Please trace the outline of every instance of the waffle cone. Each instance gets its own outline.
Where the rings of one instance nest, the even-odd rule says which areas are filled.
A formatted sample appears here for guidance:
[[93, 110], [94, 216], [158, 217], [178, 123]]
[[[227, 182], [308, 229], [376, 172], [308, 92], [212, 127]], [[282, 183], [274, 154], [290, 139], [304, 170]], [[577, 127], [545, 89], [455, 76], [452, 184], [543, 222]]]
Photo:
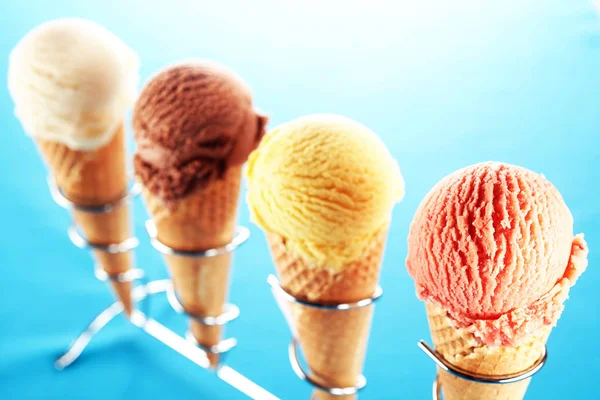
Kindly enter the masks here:
[[[223, 246], [231, 242], [235, 234], [236, 226], [236, 217], [241, 180], [241, 166], [228, 168], [223, 179], [212, 181], [205, 187], [179, 200], [172, 207], [167, 207], [163, 201], [144, 187], [143, 192], [147, 207], [156, 226], [158, 240], [174, 249], [184, 251], [199, 251]], [[187, 313], [202, 316], [217, 316], [223, 313], [227, 298], [232, 253], [214, 257], [199, 258], [171, 255], [164, 255], [171, 275], [174, 287], [184, 308]], [[206, 346], [215, 346], [221, 341], [221, 326], [205, 326], [191, 319], [191, 332], [199, 344]], [[208, 353], [208, 357], [214, 367], [219, 361], [218, 355]]]
[[[543, 353], [546, 342], [551, 331], [551, 327], [544, 327], [527, 338], [517, 347], [498, 346], [494, 347], [483, 345], [467, 330], [454, 328], [444, 309], [430, 304], [425, 304], [433, 342], [437, 352], [453, 365], [468, 372], [491, 376], [499, 376], [518, 373], [527, 370], [539, 360]], [[445, 400], [520, 400], [524, 397], [528, 387], [530, 379], [510, 384], [487, 384], [471, 382], [458, 378], [438, 369], [439, 378]]]
[[[311, 377], [326, 387], [350, 387], [355, 385], [360, 377], [365, 357], [373, 310], [372, 306], [355, 309], [340, 311], [325, 310], [291, 303], [289, 311], [290, 322], [299, 342], [311, 372]], [[276, 234], [267, 233], [267, 238], [275, 265], [283, 288], [297, 299], [329, 304], [352, 302], [371, 297], [377, 285], [387, 232], [387, 226], [377, 233], [361, 258], [351, 263], [338, 273], [311, 265], [310, 261], [287, 251], [284, 239]], [[333, 396], [316, 389], [312, 398], [323, 400], [328, 399], [349, 400], [357, 396]]]
[[[124, 130], [122, 124], [109, 143], [94, 151], [87, 152], [73, 150], [60, 143], [37, 138], [38, 148], [52, 173], [57, 185], [61, 188], [66, 198], [78, 205], [97, 206], [116, 201], [127, 193], [127, 183]], [[110, 213], [95, 214], [74, 210], [74, 219], [90, 242], [105, 245], [123, 242], [131, 236], [128, 206], [124, 204], [115, 208]], [[112, 275], [126, 272], [131, 268], [132, 258], [130, 253], [111, 254], [95, 250], [95, 257], [100, 267], [108, 274]], [[124, 306], [126, 313], [130, 316], [132, 309], [131, 282], [115, 282], [111, 280], [114, 291]]]

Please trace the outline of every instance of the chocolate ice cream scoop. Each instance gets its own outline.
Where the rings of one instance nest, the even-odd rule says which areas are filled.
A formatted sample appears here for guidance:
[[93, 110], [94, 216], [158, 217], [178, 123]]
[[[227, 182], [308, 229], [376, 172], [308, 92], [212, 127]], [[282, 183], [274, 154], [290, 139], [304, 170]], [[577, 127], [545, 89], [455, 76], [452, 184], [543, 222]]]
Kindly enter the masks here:
[[144, 88], [135, 106], [133, 118], [134, 137], [138, 148], [134, 160], [136, 176], [154, 195], [159, 197], [167, 204], [214, 180], [222, 177], [227, 168], [242, 164], [246, 161], [250, 152], [257, 146], [265, 131], [267, 118], [253, 109], [251, 93], [241, 79], [231, 71], [220, 65], [206, 62], [192, 62], [173, 66], [162, 71], [152, 78]]

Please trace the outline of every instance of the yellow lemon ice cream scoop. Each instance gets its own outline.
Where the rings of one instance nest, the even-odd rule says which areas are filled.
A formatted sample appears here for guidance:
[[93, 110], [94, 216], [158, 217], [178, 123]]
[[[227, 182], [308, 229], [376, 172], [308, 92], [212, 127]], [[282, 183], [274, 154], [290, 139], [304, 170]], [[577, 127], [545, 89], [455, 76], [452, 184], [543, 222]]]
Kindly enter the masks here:
[[248, 201], [253, 221], [266, 231], [285, 237], [287, 249], [315, 262], [315, 266], [336, 270], [342, 269], [351, 261], [359, 258], [376, 233], [389, 221], [392, 208], [404, 195], [404, 184], [398, 164], [392, 157], [383, 142], [368, 128], [350, 119], [335, 115], [309, 115], [281, 125], [268, 133], [259, 146], [250, 156], [247, 176], [249, 183]]

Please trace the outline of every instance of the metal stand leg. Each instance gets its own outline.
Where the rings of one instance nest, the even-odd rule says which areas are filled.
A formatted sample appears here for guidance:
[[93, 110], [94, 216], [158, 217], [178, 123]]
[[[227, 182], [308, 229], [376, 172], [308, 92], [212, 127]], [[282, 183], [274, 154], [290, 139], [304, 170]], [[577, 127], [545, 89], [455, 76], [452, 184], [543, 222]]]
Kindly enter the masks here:
[[[208, 354], [222, 355], [234, 347], [237, 342], [233, 338], [221, 341], [218, 345], [210, 347], [200, 346], [174, 332], [164, 325], [149, 317], [149, 302], [146, 302], [146, 307], [142, 312], [137, 305], [151, 296], [160, 293], [166, 292], [170, 303], [178, 313], [186, 313], [178, 300], [170, 280], [147, 281], [142, 270], [133, 269], [121, 274], [110, 275], [97, 268], [96, 277], [101, 280], [112, 280], [118, 282], [127, 282], [142, 281], [142, 284], [132, 290], [132, 301], [135, 306], [129, 321], [150, 335], [204, 369], [210, 369], [216, 376], [252, 399], [279, 400], [278, 398], [230, 367], [221, 363], [212, 369]], [[92, 340], [107, 324], [124, 311], [121, 301], [116, 301], [98, 315], [89, 325], [70, 345], [67, 351], [55, 361], [55, 367], [61, 371], [77, 361]], [[162, 253], [180, 255], [188, 257], [212, 257], [232, 252], [249, 238], [249, 229], [239, 226], [233, 241], [222, 247], [196, 252], [180, 252], [162, 244], [156, 237], [154, 226], [150, 220], [146, 225], [151, 236], [152, 245]], [[113, 203], [90, 207], [76, 205], [67, 199], [51, 177], [49, 183], [52, 196], [57, 203], [65, 208], [74, 209], [90, 213], [105, 213], [134, 198], [141, 190], [140, 185], [134, 185], [124, 197]], [[78, 248], [89, 248], [114, 254], [130, 251], [139, 244], [138, 240], [132, 237], [120, 243], [105, 245], [91, 243], [73, 226], [67, 231], [71, 240]], [[233, 305], [228, 305], [225, 312], [218, 316], [203, 316], [189, 315], [195, 320], [207, 326], [216, 326], [225, 325], [239, 316], [239, 309]]]
[[[217, 377], [251, 398], [258, 400], [279, 400], [278, 398], [227, 365], [221, 365], [216, 369], [212, 369], [206, 352], [185, 338], [177, 334], [157, 321], [149, 317], [137, 308], [129, 319], [132, 323], [156, 339], [204, 369], [209, 369], [214, 371]], [[72, 343], [67, 352], [56, 361], [55, 366], [59, 369], [64, 369], [76, 361], [96, 334], [116, 316], [123, 311], [123, 306], [117, 301], [100, 313], [82, 334]], [[157, 280], [134, 288], [133, 299], [136, 304], [153, 295], [169, 291], [173, 288], [170, 280]]]
[[[69, 345], [68, 350], [55, 361], [55, 368], [62, 370], [69, 366], [77, 360], [96, 334], [100, 332], [107, 324], [124, 311], [124, 307], [120, 301], [116, 301], [98, 315], [94, 319], [84, 331]], [[167, 279], [162, 281], [154, 281], [147, 284], [136, 287], [133, 291], [133, 301], [137, 304], [145, 299], [148, 295], [164, 291], [170, 285]], [[133, 323], [141, 327], [146, 319], [146, 314], [136, 310], [131, 318]]]
[[56, 360], [54, 365], [56, 369], [62, 370], [76, 361], [96, 334], [116, 316], [123, 312], [124, 308], [120, 301], [117, 301], [100, 313], [91, 323], [70, 345], [67, 351]]

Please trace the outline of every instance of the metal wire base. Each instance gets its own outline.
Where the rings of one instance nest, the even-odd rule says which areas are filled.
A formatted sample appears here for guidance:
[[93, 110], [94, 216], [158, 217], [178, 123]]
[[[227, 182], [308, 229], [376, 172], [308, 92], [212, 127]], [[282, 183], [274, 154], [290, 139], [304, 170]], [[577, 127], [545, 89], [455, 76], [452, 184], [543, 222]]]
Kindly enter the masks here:
[[[204, 369], [211, 370], [210, 362], [205, 351], [199, 348], [184, 337], [180, 336], [162, 324], [138, 310], [134, 310], [130, 320], [135, 325], [156, 339]], [[92, 322], [72, 343], [64, 354], [55, 361], [55, 368], [64, 369], [76, 361], [96, 334], [102, 330], [110, 321], [123, 312], [123, 306], [118, 300], [97, 316]], [[278, 398], [227, 365], [222, 365], [218, 368], [213, 370], [216, 376], [252, 399], [261, 400], [279, 400]], [[133, 301], [138, 303], [154, 295], [167, 292], [172, 286], [171, 280], [156, 280], [134, 288], [132, 293]]]
[[[145, 301], [145, 312], [135, 309], [130, 317], [129, 321], [156, 339], [204, 369], [210, 369], [216, 376], [252, 399], [279, 400], [278, 398], [222, 362], [214, 369], [207, 354], [224, 354], [233, 348], [238, 342], [234, 339], [223, 340], [216, 346], [200, 346], [191, 338], [189, 333], [182, 337], [148, 316], [149, 301]], [[135, 306], [156, 294], [167, 293], [170, 304], [179, 313], [185, 313], [184, 309], [177, 297], [170, 280], [147, 281], [142, 270], [134, 269], [118, 274], [108, 274], [96, 266], [94, 275], [100, 280], [111, 280], [117, 282], [143, 282], [132, 289], [132, 300]], [[61, 371], [79, 359], [81, 355], [96, 334], [118, 315], [125, 311], [121, 301], [116, 301], [94, 318], [85, 330], [71, 343], [66, 352], [55, 361], [55, 367]], [[125, 196], [112, 203], [96, 206], [82, 206], [74, 203], [67, 199], [52, 177], [48, 177], [48, 183], [51, 194], [56, 203], [67, 209], [96, 214], [111, 212], [115, 208], [131, 200], [141, 192], [141, 186], [135, 183]], [[249, 230], [243, 226], [239, 228], [233, 241], [222, 248], [206, 250], [202, 252], [182, 252], [171, 249], [157, 240], [154, 226], [150, 220], [146, 225], [150, 234], [152, 245], [158, 250], [166, 254], [194, 257], [213, 257], [233, 251], [249, 238]], [[75, 224], [68, 229], [68, 236], [75, 246], [84, 249], [90, 249], [115, 254], [132, 251], [139, 243], [138, 239], [132, 237], [120, 243], [108, 244], [92, 243], [85, 238]], [[221, 316], [190, 316], [204, 325], [211, 326], [223, 325], [239, 317], [239, 309], [233, 305], [228, 305]]]
[[[267, 280], [276, 299], [280, 299], [287, 303], [296, 304], [306, 307], [328, 310], [339, 312], [371, 306], [382, 296], [383, 292], [381, 287], [377, 286], [374, 294], [369, 298], [364, 299], [351, 303], [325, 304], [310, 302], [297, 299], [282, 288], [278, 279], [273, 275], [269, 275]], [[326, 386], [313, 379], [303, 368], [299, 360], [297, 348], [299, 343], [297, 338], [293, 337], [288, 347], [288, 355], [291, 366], [297, 377], [318, 389], [334, 396], [342, 396], [353, 395], [357, 393], [366, 386], [367, 380], [362, 374], [359, 378], [355, 386], [345, 387]]]
[[[544, 351], [536, 363], [526, 370], [518, 373], [496, 376], [492, 376], [473, 373], [463, 370], [451, 364], [440, 354], [423, 340], [418, 342], [419, 347], [440, 369], [458, 378], [473, 382], [485, 384], [509, 384], [518, 382], [532, 377], [543, 368], [547, 360], [548, 354], [547, 347], [544, 347]], [[439, 380], [439, 376], [436, 376], [432, 390], [432, 400], [439, 400], [443, 398], [441, 384]]]

